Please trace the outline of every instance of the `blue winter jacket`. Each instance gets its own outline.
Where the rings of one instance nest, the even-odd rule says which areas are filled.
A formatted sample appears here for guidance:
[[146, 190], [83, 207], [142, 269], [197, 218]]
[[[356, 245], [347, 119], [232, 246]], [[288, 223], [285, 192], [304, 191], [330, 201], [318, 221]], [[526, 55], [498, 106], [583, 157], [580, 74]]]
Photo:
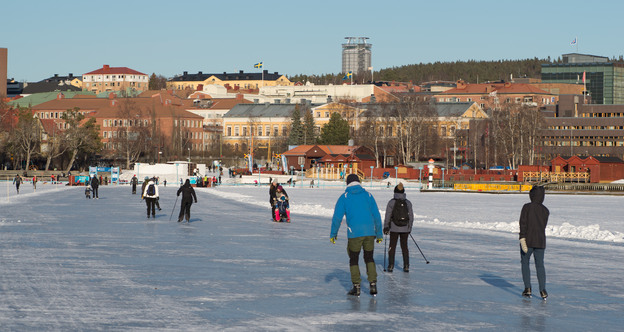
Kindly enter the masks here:
[[373, 196], [358, 184], [353, 183], [346, 188], [345, 193], [340, 196], [335, 206], [332, 222], [330, 237], [332, 238], [336, 237], [342, 222], [343, 216], [346, 216], [346, 221], [348, 238], [354, 238], [366, 236], [375, 236], [378, 238], [383, 238], [380, 212]]

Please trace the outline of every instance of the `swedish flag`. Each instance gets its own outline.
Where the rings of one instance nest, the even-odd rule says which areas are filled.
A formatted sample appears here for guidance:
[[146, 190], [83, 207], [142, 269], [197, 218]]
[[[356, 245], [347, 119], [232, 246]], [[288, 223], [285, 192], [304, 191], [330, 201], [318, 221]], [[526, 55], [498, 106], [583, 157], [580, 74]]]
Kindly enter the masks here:
[[262, 68], [263, 66], [263, 62], [258, 62], [260, 63], [256, 63], [254, 66], [254, 68]]
[[352, 77], [352, 71], [348, 71], [350, 72], [347, 72], [343, 78], [342, 79], [342, 80], [346, 80]]

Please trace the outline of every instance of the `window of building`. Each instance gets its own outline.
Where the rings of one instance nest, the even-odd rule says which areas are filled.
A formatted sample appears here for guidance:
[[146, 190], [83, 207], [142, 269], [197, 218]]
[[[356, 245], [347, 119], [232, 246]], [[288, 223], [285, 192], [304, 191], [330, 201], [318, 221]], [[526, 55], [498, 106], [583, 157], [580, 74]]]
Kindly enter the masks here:
[[279, 128], [278, 126], [274, 126], [273, 129], [273, 136], [278, 136], [279, 132]]
[[259, 125], [257, 131], [258, 129], [257, 136], [263, 136], [262, 133], [263, 135], [262, 128], [262, 127], [263, 126]]
[[226, 136], [232, 136], [232, 127], [228, 126], [226, 132]]
[[244, 126], [242, 128], [242, 134], [243, 136], [247, 136], [248, 135], [247, 130], [247, 128], [248, 127]]
[[239, 126], [235, 126], [234, 129], [234, 136], [239, 136]]

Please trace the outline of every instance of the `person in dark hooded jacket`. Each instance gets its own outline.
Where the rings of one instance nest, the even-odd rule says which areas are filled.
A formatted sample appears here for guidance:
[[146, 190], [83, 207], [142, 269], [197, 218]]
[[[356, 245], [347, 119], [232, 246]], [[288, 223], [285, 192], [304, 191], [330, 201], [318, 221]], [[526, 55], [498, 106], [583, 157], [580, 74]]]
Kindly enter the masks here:
[[[390, 234], [390, 241], [388, 253], [388, 262], [387, 271], [392, 272], [394, 267], [395, 253], [398, 238], [400, 238], [400, 244], [402, 252], [403, 262], [403, 268], [404, 272], [409, 272], [409, 259], [408, 238], [412, 228], [414, 219], [412, 203], [408, 200], [407, 200], [404, 188], [402, 183], [399, 183], [394, 190], [394, 198], [389, 201], [386, 208], [383, 233], [386, 234]], [[408, 219], [405, 225], [397, 225], [398, 222], [393, 214], [395, 205], [403, 203], [403, 200], [408, 212]]]
[[190, 209], [193, 202], [197, 203], [197, 199], [196, 194], [193, 188], [190, 183], [190, 179], [186, 179], [184, 185], [179, 188], [177, 192], [178, 197], [182, 192], [182, 197], [180, 213], [179, 212], [178, 222], [181, 222], [184, 217], [188, 223], [190, 219]]
[[531, 297], [531, 287], [529, 263], [531, 255], [534, 257], [536, 272], [539, 285], [540, 295], [544, 300], [548, 295], [545, 288], [546, 276], [544, 265], [544, 254], [546, 246], [546, 239], [545, 230], [549, 216], [549, 211], [543, 204], [545, 194], [545, 190], [543, 186], [533, 186], [529, 193], [531, 203], [527, 203], [522, 207], [519, 223], [520, 230], [519, 234], [521, 251], [521, 259], [522, 275], [525, 289], [521, 295]]

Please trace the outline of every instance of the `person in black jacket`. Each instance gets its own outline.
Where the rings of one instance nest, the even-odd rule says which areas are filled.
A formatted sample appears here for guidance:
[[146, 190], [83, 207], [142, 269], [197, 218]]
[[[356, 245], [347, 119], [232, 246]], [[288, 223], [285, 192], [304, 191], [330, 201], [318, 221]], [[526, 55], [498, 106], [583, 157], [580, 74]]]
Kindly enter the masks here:
[[[394, 190], [394, 198], [389, 201], [386, 208], [383, 231], [385, 235], [390, 234], [390, 241], [388, 255], [388, 262], [387, 271], [392, 273], [394, 266], [396, 245], [399, 238], [402, 252], [403, 262], [403, 268], [404, 272], [409, 272], [409, 259], [408, 238], [412, 228], [414, 219], [412, 203], [406, 199], [405, 191], [402, 183], [399, 183]], [[397, 220], [397, 217], [393, 213], [395, 205], [404, 203], [407, 208], [407, 214], [408, 220], [401, 222]]]
[[93, 193], [93, 198], [95, 199], [99, 199], [99, 197], [98, 190], [100, 181], [98, 179], [96, 175], [94, 175], [91, 180], [91, 182], [90, 182]]
[[536, 272], [539, 285], [540, 295], [545, 300], [548, 295], [545, 288], [546, 276], [544, 265], [544, 254], [546, 246], [546, 239], [545, 230], [549, 216], [549, 211], [543, 204], [545, 194], [545, 190], [543, 186], [534, 186], [529, 193], [531, 203], [526, 203], [522, 208], [519, 222], [520, 230], [519, 234], [521, 251], [521, 259], [522, 275], [525, 289], [521, 295], [531, 297], [531, 287], [529, 263], [531, 255], [534, 257]]
[[269, 200], [272, 218], [273, 221], [276, 221], [275, 213], [276, 197], [276, 191], [279, 184], [278, 184], [277, 180], [273, 180], [273, 181], [270, 186], [269, 193], [270, 197]]
[[132, 180], [131, 178], [132, 194], [136, 194], [136, 188], [138, 183], [138, 179], [135, 174], [134, 176], [133, 174]]
[[197, 199], [196, 194], [193, 188], [190, 183], [190, 179], [186, 179], [184, 185], [179, 188], [177, 192], [177, 196], [180, 196], [180, 193], [182, 193], [182, 197], [180, 213], [179, 212], [178, 222], [181, 222], [184, 217], [188, 223], [190, 219], [190, 209], [193, 202], [197, 203]]

